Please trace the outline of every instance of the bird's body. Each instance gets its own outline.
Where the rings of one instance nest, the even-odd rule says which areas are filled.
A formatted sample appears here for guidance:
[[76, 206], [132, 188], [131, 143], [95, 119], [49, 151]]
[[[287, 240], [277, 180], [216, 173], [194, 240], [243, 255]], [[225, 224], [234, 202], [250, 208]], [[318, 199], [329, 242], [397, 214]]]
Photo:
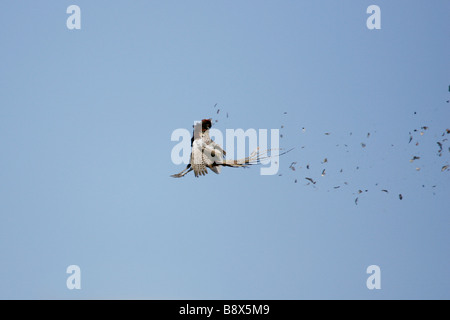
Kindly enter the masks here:
[[177, 174], [172, 175], [172, 177], [181, 177], [193, 170], [196, 177], [207, 174], [207, 170], [208, 168], [217, 174], [221, 173], [221, 166], [224, 165], [224, 157], [226, 153], [223, 149], [210, 138], [209, 131], [212, 125], [211, 119], [204, 119], [195, 125], [194, 128], [193, 136], [191, 140], [191, 152], [190, 161], [185, 170]]

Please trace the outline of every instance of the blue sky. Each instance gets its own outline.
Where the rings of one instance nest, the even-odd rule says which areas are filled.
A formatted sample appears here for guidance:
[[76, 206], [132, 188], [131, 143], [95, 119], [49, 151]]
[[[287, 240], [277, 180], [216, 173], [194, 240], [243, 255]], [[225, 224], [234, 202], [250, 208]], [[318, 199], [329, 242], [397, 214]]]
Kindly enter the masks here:
[[[95, 299], [99, 298], [198, 299], [449, 299], [450, 261], [449, 172], [440, 169], [450, 163], [449, 141], [444, 141], [441, 157], [437, 143], [450, 125], [449, 58], [449, 1], [398, 1], [305, 1], [37, 1], [3, 2], [0, 6], [0, 263], [0, 299]], [[222, 174], [176, 179], [168, 177], [184, 168], [171, 162], [172, 132], [179, 128], [190, 129], [194, 121], [213, 116], [216, 129], [281, 129], [280, 147], [296, 149], [280, 158], [280, 173], [273, 176], [261, 176], [258, 168], [223, 170]], [[66, 8], [74, 3], [81, 8], [81, 30], [66, 29]], [[81, 290], [66, 289], [66, 267], [75, 264], [81, 268]], [[366, 268], [371, 265], [381, 266], [381, 290], [368, 290]], [[369, 30], [366, 25], [368, 5], [381, 7], [381, 30]], [[308, 186], [306, 176], [318, 181]], [[292, 162], [297, 162], [295, 171], [288, 168]]]

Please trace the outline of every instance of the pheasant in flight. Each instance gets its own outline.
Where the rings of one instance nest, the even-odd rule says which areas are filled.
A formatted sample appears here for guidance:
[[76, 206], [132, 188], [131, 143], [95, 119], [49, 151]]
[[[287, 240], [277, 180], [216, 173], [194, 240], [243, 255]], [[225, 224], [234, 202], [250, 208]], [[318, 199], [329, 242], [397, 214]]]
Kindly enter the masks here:
[[193, 170], [196, 177], [208, 174], [207, 168], [219, 175], [222, 166], [231, 167], [246, 167], [255, 164], [259, 164], [262, 159], [265, 159], [269, 157], [261, 157], [266, 154], [270, 150], [268, 150], [261, 154], [258, 149], [252, 153], [249, 157], [239, 160], [226, 160], [225, 157], [226, 153], [221, 146], [214, 142], [210, 137], [209, 130], [212, 125], [211, 119], [203, 119], [202, 121], [195, 124], [194, 129], [193, 136], [191, 140], [191, 151], [190, 162], [184, 170], [177, 174], [171, 175], [171, 177], [178, 178], [182, 177]]

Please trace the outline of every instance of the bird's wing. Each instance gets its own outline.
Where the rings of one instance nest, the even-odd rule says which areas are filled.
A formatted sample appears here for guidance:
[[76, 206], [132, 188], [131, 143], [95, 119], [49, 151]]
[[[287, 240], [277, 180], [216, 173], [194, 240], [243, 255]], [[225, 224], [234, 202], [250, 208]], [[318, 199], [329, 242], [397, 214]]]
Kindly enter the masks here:
[[191, 164], [187, 164], [189, 165], [181, 172], [180, 173], [171, 175], [171, 177], [177, 178], [181, 178], [182, 177], [194, 169], [191, 168]]
[[193, 142], [191, 156], [191, 167], [193, 168], [195, 176], [197, 177], [200, 175], [204, 175], [208, 173], [206, 167], [204, 160], [204, 156], [203, 152], [204, 144], [201, 139], [195, 139]]

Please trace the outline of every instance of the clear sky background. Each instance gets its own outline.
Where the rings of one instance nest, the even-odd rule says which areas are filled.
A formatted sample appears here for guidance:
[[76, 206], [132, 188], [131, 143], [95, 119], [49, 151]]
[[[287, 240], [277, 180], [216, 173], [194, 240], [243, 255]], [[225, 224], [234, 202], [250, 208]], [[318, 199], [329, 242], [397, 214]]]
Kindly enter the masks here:
[[[163, 299], [450, 299], [450, 171], [440, 170], [450, 163], [450, 135], [441, 136], [450, 125], [450, 41], [450, 1], [444, 1], [197, 1], [2, 1], [0, 12], [0, 299], [69, 299], [126, 298]], [[216, 129], [281, 129], [281, 148], [296, 148], [281, 158], [279, 175], [261, 177], [258, 167], [243, 169], [224, 168], [222, 174], [196, 178], [191, 174], [179, 180], [169, 177], [185, 168], [171, 162], [172, 132], [179, 127], [190, 130], [194, 121], [213, 116]], [[81, 268], [81, 290], [66, 289], [66, 268], [73, 263]], [[81, 7], [81, 30], [66, 29], [67, 8], [72, 3]], [[381, 30], [368, 30], [366, 8], [373, 3], [381, 7]], [[381, 269], [381, 290], [368, 290], [366, 267], [377, 264]], [[307, 176], [318, 182], [308, 185]], [[421, 158], [411, 163], [413, 155]]]

